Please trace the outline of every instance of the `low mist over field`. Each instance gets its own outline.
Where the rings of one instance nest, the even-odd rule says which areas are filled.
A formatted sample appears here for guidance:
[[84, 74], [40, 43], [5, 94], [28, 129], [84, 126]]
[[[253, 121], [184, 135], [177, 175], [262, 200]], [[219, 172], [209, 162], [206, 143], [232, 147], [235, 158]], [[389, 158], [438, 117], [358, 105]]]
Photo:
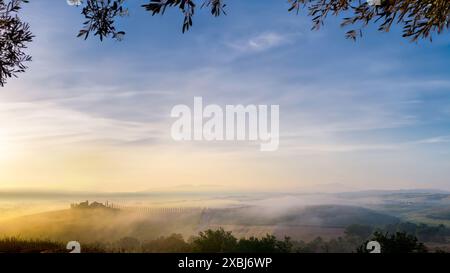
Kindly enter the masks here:
[[[400, 191], [375, 191], [336, 193], [222, 193], [206, 191], [201, 193], [183, 192], [151, 192], [110, 194], [43, 192], [2, 192], [0, 235], [24, 238], [43, 238], [63, 242], [76, 240], [85, 243], [113, 243], [125, 238], [133, 238], [140, 241], [154, 240], [163, 236], [179, 234], [188, 239], [202, 231], [209, 229], [216, 230], [220, 228], [230, 231], [238, 238], [261, 237], [272, 234], [280, 238], [288, 236], [294, 240], [309, 242], [319, 237], [326, 240], [337, 239], [347, 235], [349, 228], [355, 225], [376, 228], [397, 227], [407, 223], [431, 226], [450, 225], [450, 193], [430, 190]], [[432, 240], [434, 244], [447, 245], [447, 235]]]

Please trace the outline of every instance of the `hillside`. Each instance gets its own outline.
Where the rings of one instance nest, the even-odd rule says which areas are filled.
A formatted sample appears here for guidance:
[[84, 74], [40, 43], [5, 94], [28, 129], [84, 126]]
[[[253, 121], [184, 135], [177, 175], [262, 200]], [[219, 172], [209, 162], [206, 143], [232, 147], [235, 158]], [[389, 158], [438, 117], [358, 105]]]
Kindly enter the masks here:
[[278, 211], [263, 210], [259, 207], [246, 207], [177, 212], [153, 213], [147, 213], [100, 208], [90, 209], [73, 209], [54, 211], [21, 217], [2, 222], [0, 229], [2, 235], [30, 238], [49, 238], [54, 240], [65, 241], [76, 240], [86, 242], [93, 242], [100, 241], [105, 242], [114, 241], [128, 236], [143, 240], [152, 239], [177, 232], [187, 237], [194, 235], [199, 231], [211, 228], [225, 227], [239, 236], [245, 237], [254, 236], [263, 236], [269, 232], [281, 236], [290, 236], [297, 239], [308, 240], [317, 236], [321, 236], [329, 238], [342, 235], [345, 227], [354, 223], [378, 226], [399, 222], [397, 218], [379, 213], [368, 209], [350, 206], [322, 205]]

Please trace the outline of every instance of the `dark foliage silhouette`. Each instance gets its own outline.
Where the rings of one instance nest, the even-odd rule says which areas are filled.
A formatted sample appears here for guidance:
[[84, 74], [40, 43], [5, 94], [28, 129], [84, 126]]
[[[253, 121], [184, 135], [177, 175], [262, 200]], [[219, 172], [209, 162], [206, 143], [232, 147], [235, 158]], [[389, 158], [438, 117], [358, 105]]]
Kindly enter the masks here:
[[[397, 232], [394, 234], [385, 233], [377, 231], [373, 235], [371, 241], [376, 241], [380, 243], [382, 253], [424, 253], [428, 252], [424, 244], [419, 242], [417, 238], [413, 235], [402, 232]], [[366, 246], [369, 240], [357, 249], [357, 252], [362, 253], [368, 252]]]
[[[175, 234], [165, 237], [161, 237], [151, 240], [141, 241], [133, 237], [126, 237], [114, 242], [98, 242], [94, 244], [81, 242], [83, 252], [94, 252], [127, 253], [131, 252], [156, 253], [290, 253], [294, 252], [301, 253], [348, 253], [352, 252], [367, 253], [366, 246], [368, 241], [352, 234], [332, 239], [328, 241], [318, 237], [306, 243], [302, 241], [292, 241], [287, 237], [280, 241], [274, 236], [268, 234], [262, 238], [254, 237], [237, 239], [233, 234], [222, 229], [217, 230], [207, 230], [185, 241], [181, 234]], [[375, 240], [381, 243], [383, 253], [419, 253], [428, 251], [424, 245], [413, 235], [401, 232], [392, 235], [379, 231], [374, 233], [370, 240]], [[68, 252], [64, 243], [41, 239], [37, 240], [10, 237], [0, 238], [0, 252], [5, 253], [11, 252], [15, 253], [34, 252]], [[435, 252], [445, 252], [441, 249], [434, 249]]]
[[235, 250], [238, 243], [237, 239], [233, 236], [231, 232], [228, 232], [221, 228], [217, 230], [208, 230], [199, 233], [199, 236], [194, 239], [192, 243], [194, 251], [198, 252], [207, 253], [217, 253], [232, 252]]
[[[391, 28], [393, 24], [399, 24], [403, 29], [403, 37], [409, 38], [413, 41], [429, 38], [431, 41], [433, 32], [439, 34], [450, 27], [450, 1], [444, 0], [373, 0], [371, 5], [369, 1], [357, 0], [288, 0], [289, 6], [288, 10], [299, 13], [304, 10], [312, 19], [313, 25], [312, 29], [318, 29], [322, 26], [329, 15], [339, 16], [344, 17], [341, 26], [355, 25], [357, 27], [346, 32], [346, 37], [355, 40], [357, 37], [362, 36], [362, 29], [371, 23], [378, 24], [378, 31], [388, 32]], [[193, 24], [193, 18], [197, 5], [197, 0], [150, 0], [150, 2], [142, 6], [153, 15], [158, 14], [164, 14], [168, 8], [178, 8], [182, 13], [184, 17], [182, 28], [183, 32], [188, 31]], [[208, 8], [213, 16], [219, 16], [226, 13], [226, 0], [199, 0], [204, 2], [199, 6]], [[115, 14], [116, 8], [122, 6], [124, 0], [116, 1], [108, 0], [108, 5], [102, 8], [111, 9], [110, 11], [102, 11], [117, 17], [120, 13]], [[107, 25], [114, 22], [112, 17], [105, 17], [103, 25]], [[87, 5], [93, 4], [90, 2], [99, 2], [99, 0], [88, 0]]]
[[128, 11], [123, 5], [124, 0], [107, 0], [103, 1], [93, 0], [87, 0], [86, 5], [83, 9], [81, 13], [85, 16], [86, 20], [83, 24], [84, 24], [84, 28], [79, 31], [78, 37], [84, 37], [84, 39], [87, 39], [90, 33], [94, 31], [94, 36], [99, 36], [100, 40], [104, 40], [104, 37], [113, 36], [111, 37], [120, 40], [126, 32], [117, 30], [114, 24], [117, 16], [123, 16], [127, 15]]
[[420, 39], [432, 38], [433, 33], [439, 34], [450, 26], [450, 2], [446, 0], [373, 0], [370, 6], [369, 1], [351, 0], [288, 0], [291, 4], [290, 11], [295, 10], [298, 12], [302, 9], [308, 10], [308, 14], [313, 17], [313, 29], [317, 29], [324, 24], [324, 20], [330, 15], [344, 15], [342, 26], [354, 25], [359, 24], [359, 28], [347, 31], [347, 37], [353, 39], [362, 36], [362, 29], [371, 23], [378, 24], [378, 31], [388, 32], [394, 23], [403, 27], [403, 37], [409, 38], [413, 41]]
[[29, 24], [22, 21], [18, 14], [21, 8], [21, 4], [29, 1], [22, 0], [14, 0], [6, 3], [4, 0], [0, 0], [0, 85], [4, 86], [8, 78], [17, 77], [17, 74], [25, 71], [26, 67], [25, 63], [31, 61], [31, 56], [27, 55], [23, 50], [27, 48], [27, 44], [31, 42], [33, 38]]
[[149, 253], [185, 253], [192, 252], [192, 247], [189, 243], [185, 242], [182, 235], [178, 234], [173, 234], [167, 237], [160, 237], [154, 240], [146, 241], [142, 244], [142, 252]]
[[[195, 2], [192, 0], [151, 0], [150, 3], [142, 5], [144, 8], [152, 13], [152, 15], [159, 14], [164, 14], [166, 8], [171, 7], [178, 7], [184, 15], [184, 20], [182, 29], [183, 33], [188, 30], [193, 25], [192, 19], [196, 6]], [[222, 14], [226, 14], [225, 10], [226, 4], [223, 4], [224, 0], [206, 0], [201, 7], [207, 7], [211, 9], [211, 14], [217, 17]]]
[[251, 237], [247, 239], [242, 239], [238, 241], [236, 252], [249, 253], [288, 253], [292, 251], [293, 245], [290, 238], [286, 236], [283, 241], [278, 240], [275, 236], [269, 234], [261, 238]]

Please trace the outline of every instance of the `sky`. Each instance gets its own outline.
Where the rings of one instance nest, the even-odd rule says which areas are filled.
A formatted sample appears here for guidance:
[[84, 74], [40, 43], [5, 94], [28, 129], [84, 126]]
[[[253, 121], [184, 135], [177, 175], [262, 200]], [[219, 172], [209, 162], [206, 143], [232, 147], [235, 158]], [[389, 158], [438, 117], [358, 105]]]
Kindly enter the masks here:
[[[181, 33], [182, 15], [178, 10], [171, 10], [163, 16], [152, 16], [138, 6], [144, 1], [128, 1], [130, 16], [121, 19], [117, 25], [127, 33], [123, 41], [108, 40], [101, 42], [95, 37], [85, 40], [75, 37], [84, 22], [79, 8], [68, 6], [65, 0], [39, 0], [26, 4], [22, 14], [36, 36], [28, 51], [33, 57], [28, 70], [17, 79], [10, 79], [0, 92], [0, 189], [42, 189], [84, 191], [139, 191], [176, 188], [180, 185], [194, 185], [200, 188], [265, 191], [395, 189], [429, 188], [450, 190], [450, 39], [446, 32], [430, 41], [412, 43], [402, 37], [398, 27], [388, 33], [378, 33], [373, 25], [365, 31], [363, 38], [355, 42], [345, 39], [345, 29], [340, 27], [338, 19], [330, 18], [322, 29], [312, 32], [310, 17], [288, 13], [288, 4], [282, 1], [227, 1], [227, 16], [213, 18], [207, 10], [199, 10], [194, 18], [194, 27], [186, 34]], [[169, 134], [174, 119], [170, 117], [171, 108], [179, 104], [193, 105], [194, 96], [203, 98], [205, 104], [263, 104], [280, 106], [280, 146], [276, 152], [260, 152], [258, 143], [238, 142], [175, 142]]]

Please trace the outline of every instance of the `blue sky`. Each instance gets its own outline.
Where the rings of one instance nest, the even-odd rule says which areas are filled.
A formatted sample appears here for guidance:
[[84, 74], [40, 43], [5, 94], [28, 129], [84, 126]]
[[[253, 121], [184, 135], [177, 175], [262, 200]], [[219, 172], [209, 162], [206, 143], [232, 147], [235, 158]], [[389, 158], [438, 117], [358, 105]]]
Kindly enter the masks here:
[[[344, 39], [345, 29], [339, 28], [339, 20], [331, 17], [321, 31], [311, 31], [310, 17], [287, 13], [288, 4], [280, 1], [228, 1], [227, 16], [212, 18], [206, 10], [198, 11], [194, 19], [194, 27], [187, 33], [181, 34], [182, 17], [178, 10], [171, 10], [164, 16], [151, 16], [139, 7], [142, 1], [129, 1], [130, 16], [120, 20], [119, 27], [127, 32], [124, 41], [106, 41], [102, 43], [95, 37], [86, 41], [75, 37], [83, 21], [79, 8], [69, 7], [64, 0], [31, 2], [24, 9], [25, 18], [30, 22], [36, 37], [29, 51], [34, 56], [29, 70], [18, 79], [11, 79], [0, 95], [0, 119], [2, 123], [4, 150], [9, 150], [0, 162], [5, 171], [0, 177], [4, 187], [35, 187], [107, 190], [137, 190], [188, 183], [209, 184], [226, 187], [250, 187], [293, 189], [312, 189], [335, 185], [343, 189], [394, 188], [433, 188], [450, 189], [450, 62], [450, 40], [447, 32], [432, 41], [409, 43], [396, 28], [390, 33], [378, 33], [373, 26], [366, 30], [362, 39], [355, 42]], [[170, 138], [170, 108], [179, 103], [192, 105], [194, 96], [202, 96], [206, 103], [224, 104], [279, 104], [281, 119], [280, 150], [273, 153], [260, 153], [255, 145], [231, 143], [174, 143]], [[18, 168], [29, 169], [33, 175], [17, 173]], [[236, 173], [227, 177], [231, 168]]]

